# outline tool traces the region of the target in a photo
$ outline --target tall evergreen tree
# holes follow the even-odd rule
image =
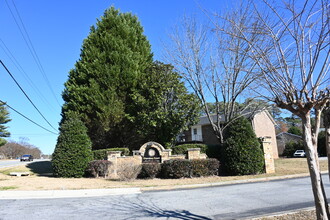
[[[11,121],[11,119],[9,117],[9,113],[6,107],[5,103],[4,103],[0,101],[0,147],[1,146],[5,144],[6,144],[6,140],[2,138],[1,137],[8,137],[10,136],[10,132],[8,132],[8,128],[5,124]]]
[[[75,68],[70,71],[68,80],[65,84],[65,89],[63,93],[63,98],[65,103],[61,112],[64,120],[69,112],[76,112],[88,128],[88,133],[93,143],[94,149],[125,145],[129,136],[131,119],[129,115],[130,102],[135,91],[134,89],[146,70],[152,63],[152,55],[149,42],[143,34],[143,29],[136,16],[129,13],[121,13],[112,7],[104,12],[104,15],[97,22],[96,26],[92,26],[89,35],[83,42],[80,58],[75,64]]]
[[[82,177],[89,162],[92,160],[91,143],[90,139],[87,134],[87,129],[83,122],[74,114],[70,114],[70,116],[63,120],[60,126],[60,134],[58,138],[55,150],[53,154],[52,160],[52,164],[55,176],[60,177]]]

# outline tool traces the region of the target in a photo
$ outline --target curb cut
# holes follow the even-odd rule
[[[89,197],[104,196],[115,195],[119,195],[136,194],[141,193],[141,192],[140,188],[116,188],[112,189],[94,189],[72,190],[53,190],[31,191],[0,191],[0,199],[39,199],[48,198],[46,199],[53,198],[66,198]]]

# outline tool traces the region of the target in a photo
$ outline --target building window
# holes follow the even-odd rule
[[[197,128],[194,128],[193,130],[193,134],[196,135],[197,135]]]

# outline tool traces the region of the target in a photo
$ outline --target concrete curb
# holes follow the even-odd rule
[[[88,197],[102,196],[117,195],[136,194],[141,193],[141,192],[140,188],[116,188],[112,189],[95,189],[73,190],[53,190],[31,191],[0,191],[0,199],[27,199],[58,198],[65,198]]]

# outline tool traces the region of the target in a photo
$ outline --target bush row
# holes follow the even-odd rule
[[[179,159],[171,160],[166,161],[162,164],[153,163],[147,164],[143,164],[141,171],[138,178],[152,178],[156,177],[177,179],[178,178],[185,178],[198,177],[205,176],[218,175],[219,167],[220,165],[218,159],[204,159],[194,160]]]
[[[117,173],[120,180],[129,180],[137,178],[153,178],[157,177],[162,178],[169,178],[174,179],[183,178],[200,177],[204,176],[218,175],[219,167],[220,165],[218,159],[202,159],[196,160],[177,159],[165,161],[163,164],[155,163],[147,163],[137,166],[134,164],[122,164],[117,167]],[[93,177],[106,177],[112,164],[110,161],[104,160],[95,160],[90,162],[86,170],[86,176]]]
[[[94,160],[106,160],[108,155],[108,152],[111,151],[121,151],[122,153],[122,155],[128,156],[130,152],[128,148],[109,148],[107,149],[94,150],[93,152],[93,156]]]

